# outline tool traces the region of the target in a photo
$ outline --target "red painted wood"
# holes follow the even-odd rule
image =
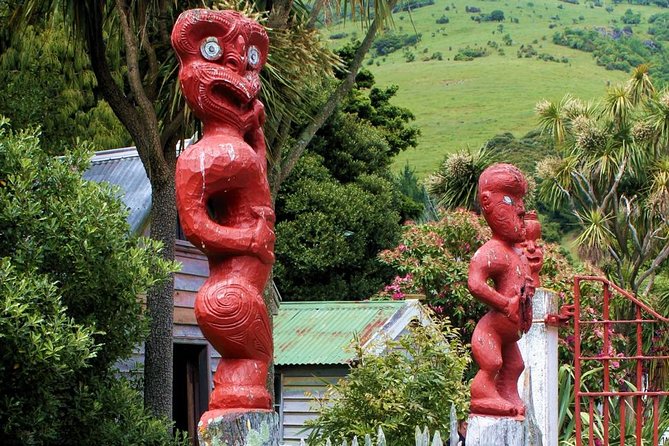
[[[183,231],[190,242],[207,256],[210,275],[205,280],[205,269],[195,256],[193,260],[184,259],[184,273],[176,276],[175,287],[178,291],[198,292],[194,304],[195,316],[204,336],[223,357],[214,378],[215,388],[211,395],[209,410],[201,419],[206,426],[209,417],[223,410],[245,411],[271,408],[271,397],[264,384],[273,355],[270,319],[263,300],[263,291],[274,261],[274,215],[267,177],[266,147],[262,128],[265,118],[264,106],[257,98],[260,88],[260,72],[267,58],[269,43],[264,27],[233,10],[219,11],[195,9],[181,13],[172,30],[172,43],[180,63],[179,77],[182,93],[191,110],[203,122],[203,138],[180,154],[176,168],[176,203]]]
[[[517,343],[522,334],[528,331],[532,323],[532,302],[536,281],[532,278],[533,272],[537,274],[543,262],[541,250],[535,245],[540,233],[540,225],[536,218],[529,223],[530,230],[528,234],[525,216],[524,197],[527,191],[527,182],[521,171],[514,166],[500,163],[489,167],[480,175],[478,185],[478,198],[482,213],[492,232],[492,238],[477,250],[470,263],[468,278],[468,288],[474,297],[488,306],[490,310],[477,324],[472,337],[472,355],[480,369],[472,381],[470,410],[472,414],[513,417],[525,415],[525,406],[518,394],[517,380],[525,367]],[[528,256],[533,259],[532,265],[528,261]],[[489,285],[490,280],[494,283],[494,288]]]

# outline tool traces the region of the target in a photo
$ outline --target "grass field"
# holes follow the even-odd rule
[[[608,85],[624,81],[628,74],[618,71],[608,71],[596,65],[590,54],[552,44],[552,34],[567,27],[624,26],[619,20],[628,8],[642,15],[641,24],[633,26],[635,34],[643,35],[647,29],[646,18],[654,13],[666,11],[656,7],[606,4],[615,7],[612,13],[607,12],[604,7],[591,7],[592,3],[573,4],[547,0],[522,1],[436,0],[435,4],[414,10],[411,14],[403,12],[394,15],[395,33],[422,33],[422,40],[412,51],[415,55],[415,61],[407,63],[401,49],[383,58],[377,56],[371,65],[364,65],[373,72],[379,86],[396,84],[400,86],[395,102],[412,110],[416,116],[416,125],[423,131],[418,147],[400,154],[394,164],[399,169],[408,162],[422,178],[434,171],[446,153],[466,148],[476,148],[497,133],[507,132],[520,136],[537,126],[533,106],[542,99],[560,99],[566,92],[585,99],[601,98]],[[477,6],[483,14],[502,9],[505,15],[502,32],[498,22],[475,23],[465,11],[465,6]],[[546,53],[558,58],[567,57],[570,63],[549,62],[533,58],[518,58],[517,53],[520,47],[530,44],[540,53]],[[488,47],[490,55],[469,61],[452,61],[459,49],[468,46]],[[325,32],[364,35],[359,25],[349,22],[331,27]],[[435,52],[442,52],[443,60],[421,61]],[[493,40],[504,52],[504,56],[486,45]],[[439,25],[435,20],[443,15],[449,17],[449,23]],[[505,33],[511,37],[513,44],[508,46],[503,43]],[[332,41],[335,45],[346,40]]]

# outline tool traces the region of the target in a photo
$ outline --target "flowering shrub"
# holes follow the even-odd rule
[[[395,249],[382,251],[378,256],[381,262],[394,268],[397,273],[393,281],[377,294],[377,298],[398,300],[406,298],[407,294],[425,294],[427,303],[437,315],[448,317],[455,327],[461,328],[465,340],[469,340],[476,323],[487,310],[485,306],[473,298],[467,289],[468,268],[472,256],[481,245],[491,238],[491,233],[482,217],[470,211],[460,209],[453,211],[445,211],[439,221],[422,224],[409,224],[405,226],[400,242]],[[541,274],[542,287],[553,290],[559,295],[561,303],[571,303],[573,299],[573,279],[578,274],[601,276],[605,274],[588,264],[576,266],[563,254],[559,245],[543,242],[544,262]],[[591,283],[585,281],[582,285],[582,304],[585,314],[594,314],[591,309],[600,307],[601,290]],[[582,334],[583,347],[593,356],[603,356],[601,331],[585,330]],[[561,358],[563,362],[573,362],[573,329],[567,327],[561,334]],[[614,330],[610,333],[613,342],[610,356],[618,356],[627,339]]]
[[[491,237],[490,231],[482,218],[471,212],[461,209],[445,212],[440,221],[423,224],[409,224],[405,226],[400,242],[396,248],[382,251],[378,257],[383,264],[393,267],[398,273],[394,280],[379,293],[379,297],[396,300],[405,298],[406,294],[420,293],[426,296],[427,304],[439,315],[447,317],[464,332],[465,339],[469,339],[477,320],[484,312],[485,307],[472,299],[467,288],[468,267],[471,257],[477,249]]]

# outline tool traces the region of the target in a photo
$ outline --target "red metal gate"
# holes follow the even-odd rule
[[[650,380],[652,367],[663,367],[669,358],[665,351],[653,355],[655,348],[644,350],[642,328],[646,324],[655,324],[653,329],[665,329],[669,320],[662,316],[627,292],[606,279],[597,277],[576,276],[574,286],[574,293],[575,419],[576,441],[579,446],[587,439],[589,445],[607,446],[611,444],[646,446],[651,439],[654,446],[659,445],[660,405],[669,393],[666,389],[660,389]],[[602,309],[582,308],[582,285],[602,287]],[[616,315],[611,313],[612,299],[620,299],[621,304],[615,307],[627,306],[626,314],[634,314],[634,318],[616,319]],[[595,340],[597,347],[601,346],[600,352],[586,351],[583,343],[585,339]],[[628,344],[621,337],[621,333],[627,333]],[[615,343],[624,344],[617,352]],[[642,436],[648,438],[644,442]]]

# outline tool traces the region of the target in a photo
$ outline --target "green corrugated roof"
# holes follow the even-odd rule
[[[402,301],[370,301],[366,302],[282,302],[278,314],[274,318],[274,329],[275,365],[342,364],[353,358],[351,352],[344,349],[352,343],[354,333],[358,334],[363,344],[396,313],[407,303]]]

